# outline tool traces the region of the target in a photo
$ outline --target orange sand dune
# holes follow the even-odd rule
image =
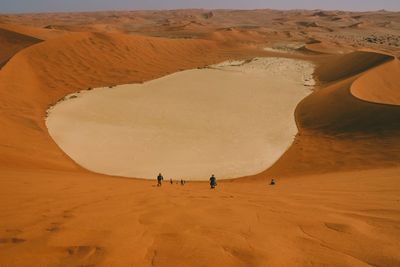
[[[382,101],[397,101],[397,97],[371,94],[378,86],[388,93],[394,92],[377,78],[384,67],[391,78],[397,67],[390,56],[367,52],[357,52],[345,55],[317,55],[301,56],[320,64],[316,74],[322,83],[321,88],[299,103],[295,114],[299,132],[292,146],[270,169],[260,174],[242,179],[220,182],[216,190],[209,190],[206,183],[189,183],[184,186],[164,184],[160,189],[151,181],[119,178],[90,173],[76,165],[57,146],[50,137],[44,124],[45,110],[66,94],[86,88],[145,81],[184,69],[200,67],[228,59],[252,57],[266,53],[235,45],[236,37],[222,45],[220,41],[200,40],[174,40],[117,34],[89,33],[66,33],[22,50],[13,56],[0,72],[0,208],[0,265],[7,266],[214,266],[399,266],[400,178],[400,107],[361,100],[350,93],[351,85],[366,98]],[[299,11],[218,11],[207,17],[222,28],[239,18],[243,26],[250,22],[277,27],[285,41],[302,36],[304,41],[310,37],[307,32],[301,33],[292,25],[316,12]],[[60,16],[69,23],[88,14],[41,15],[45,21]],[[175,16],[190,16],[199,11],[167,11]],[[241,44],[254,45],[251,32],[247,43],[244,37]],[[379,19],[397,14],[376,12]],[[150,19],[166,13],[144,13]],[[271,177],[277,178],[277,186],[268,186]],[[339,34],[336,38],[351,44],[353,40],[348,40]],[[28,15],[26,21],[35,21],[36,15]],[[325,16],[313,16],[323,20],[330,19]],[[11,21],[23,18],[9,17]],[[338,12],[338,16],[351,14]],[[324,36],[325,32],[312,32]],[[287,19],[292,23],[282,23]]]
[[[393,67],[392,61],[375,68],[375,66],[393,58],[386,55],[368,52],[356,52],[350,54],[333,56],[319,63],[325,62],[332,65],[321,65],[316,72],[318,78],[323,81],[331,81],[330,85],[320,89],[304,99],[298,106],[296,112],[296,119],[298,124],[299,132],[293,145],[281,159],[269,170],[273,173],[283,173],[294,175],[301,173],[319,173],[346,170],[376,168],[384,166],[389,167],[400,167],[400,142],[398,138],[400,131],[400,107],[372,103],[361,100],[351,94],[350,89],[354,81],[357,86],[358,79],[362,80],[371,75],[377,75],[381,67]],[[396,68],[391,68],[386,77],[390,77],[395,80]],[[390,97],[393,90],[392,87],[383,86]],[[372,90],[364,84],[363,89]],[[366,72],[361,72],[369,68],[374,68]],[[294,161],[297,164],[289,164]]]
[[[380,66],[368,72],[356,80],[352,85],[351,89],[351,93],[355,96],[363,100],[379,103],[385,104],[400,105],[400,61],[396,58],[391,61]]]
[[[316,73],[320,81],[325,82],[332,82],[341,79],[347,78],[362,72],[379,64],[394,58],[392,56],[384,54],[372,52],[364,51],[357,51],[348,54],[337,56],[339,55],[328,57],[322,61],[319,68]]]
[[[0,68],[15,54],[22,49],[29,46],[34,44],[40,42],[41,40],[14,32],[4,29],[0,28]]]

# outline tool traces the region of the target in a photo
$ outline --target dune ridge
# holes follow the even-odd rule
[[[40,42],[41,40],[36,38],[21,34],[1,28],[0,25],[0,69],[4,66],[9,59],[19,51],[29,46]]]
[[[316,71],[316,75],[320,81],[325,83],[332,82],[342,79],[348,78],[365,71],[387,61],[393,59],[393,56],[376,52],[362,51],[357,51],[349,53],[342,55],[334,55],[330,57],[327,57]]]
[[[9,23],[0,23],[0,28],[20,34],[32,37],[41,40],[45,40],[59,37],[68,32],[62,31],[58,30],[42,28],[34,27],[26,25],[17,24]]]

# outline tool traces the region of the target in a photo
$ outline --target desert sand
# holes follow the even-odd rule
[[[0,50],[6,61],[0,71],[0,266],[328,266],[400,266],[400,181],[400,109],[398,99],[399,13],[382,11],[377,12],[240,10],[172,10],[154,11],[1,15],[2,39],[18,37],[21,42],[12,49]],[[258,174],[219,182],[216,190],[210,190],[206,182],[189,182],[185,186],[165,184],[158,189],[153,181],[124,178],[93,173],[81,167],[60,149],[50,136],[45,123],[46,111],[67,95],[86,89],[150,81],[179,71],[200,68],[228,60],[242,60],[270,56],[306,60],[316,65],[314,75],[317,85],[312,93],[299,102],[294,113],[298,132],[291,146],[272,166]],[[289,43],[305,43],[292,53],[263,50],[267,47],[276,49]],[[275,187],[267,185],[272,177],[278,181]]]
[[[313,66],[310,62],[281,58],[255,58],[250,61],[229,62],[213,65],[207,68],[183,71],[141,84],[131,84],[93,90],[67,96],[65,100],[49,109],[46,124],[52,137],[63,150],[76,162],[85,168],[96,172],[113,175],[153,179],[158,172],[162,172],[164,177],[183,178],[190,180],[207,180],[213,172],[219,179],[239,177],[258,173],[268,168],[285,152],[292,142],[297,132],[294,116],[294,110],[299,101],[311,92]]]

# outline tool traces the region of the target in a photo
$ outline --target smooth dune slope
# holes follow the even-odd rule
[[[184,186],[164,184],[161,188],[154,187],[154,182],[125,179],[116,179],[93,174],[62,171],[61,170],[2,170],[0,182],[0,261],[3,266],[18,267],[33,266],[88,266],[109,267],[139,266],[174,267],[197,266],[255,267],[274,266],[398,266],[400,262],[398,251],[399,195],[398,170],[381,170],[302,176],[290,179],[278,179],[277,187],[268,186],[265,181],[250,181],[220,182],[216,191],[209,190],[205,183],[189,183]]]
[[[359,78],[352,84],[351,89],[351,93],[355,96],[363,100],[378,103],[396,105],[400,105],[400,61],[396,58],[391,61],[384,64],[366,73]]]

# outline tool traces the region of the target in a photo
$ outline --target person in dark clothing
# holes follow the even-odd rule
[[[214,175],[214,174],[210,177],[209,181],[210,179],[210,188],[213,189],[216,187],[217,183],[216,179]]]
[[[172,177],[170,180],[170,183],[172,186],[173,182]]]
[[[180,185],[185,185],[185,182],[182,178],[180,182],[182,184]]]
[[[276,184],[275,179],[272,179],[270,183],[270,185],[275,185]]]
[[[157,186],[161,186],[162,185],[163,177],[161,173],[159,173],[159,175],[157,177]]]

